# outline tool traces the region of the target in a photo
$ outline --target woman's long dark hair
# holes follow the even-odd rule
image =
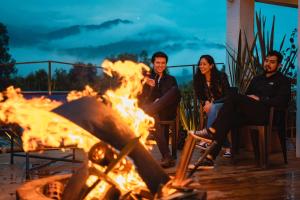
[[[221,74],[222,74],[216,67],[215,62],[212,56],[208,55],[203,55],[199,58],[198,65],[199,66],[201,59],[205,59],[211,66],[212,64],[211,75],[211,81],[210,79],[211,87],[210,85],[212,94],[216,94],[219,93],[218,88],[218,84],[220,84],[221,78]],[[200,96],[200,94],[204,94],[204,89],[206,86],[206,79],[204,75],[203,75],[198,66],[198,68],[194,77],[194,87],[197,97],[203,99],[203,96]]]

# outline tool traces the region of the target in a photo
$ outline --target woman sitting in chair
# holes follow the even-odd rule
[[[219,110],[222,107],[224,98],[228,93],[230,88],[227,76],[225,73],[219,71],[216,67],[213,57],[209,55],[202,55],[198,62],[198,69],[194,77],[194,90],[196,95],[202,106],[207,118],[206,125],[207,128],[210,127],[216,117]],[[226,140],[223,146],[225,149],[224,157],[231,157],[230,144],[228,140]],[[206,148],[208,144],[204,142],[200,142],[197,146],[202,149]]]

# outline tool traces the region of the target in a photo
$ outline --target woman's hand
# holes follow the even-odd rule
[[[210,112],[211,107],[212,103],[208,101],[206,101],[204,107],[203,108],[206,113]]]

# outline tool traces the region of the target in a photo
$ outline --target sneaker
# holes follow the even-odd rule
[[[196,170],[202,170],[200,169],[204,170],[209,169],[213,169],[214,167],[214,161],[208,158],[205,158],[198,166]],[[191,170],[193,170],[194,169],[196,164],[191,164],[187,167]]]
[[[211,143],[213,139],[214,139],[212,134],[206,129],[202,129],[202,130],[195,131],[194,134],[195,137],[203,141]]]
[[[230,149],[226,149],[223,155],[223,157],[227,158],[231,158],[232,155]]]
[[[161,164],[160,162],[161,167],[166,168],[170,168],[175,166],[175,160],[172,158],[164,158],[161,162]]]
[[[206,150],[209,146],[210,144],[206,142],[202,141],[200,141],[200,142],[196,144],[196,147],[201,149],[202,150]]]

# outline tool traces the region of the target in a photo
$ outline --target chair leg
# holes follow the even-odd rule
[[[285,130],[279,129],[278,132],[278,134],[280,142],[283,155],[285,165],[286,164],[288,164],[287,158],[287,154],[286,139]]]
[[[260,127],[259,130],[259,142],[260,158],[260,166],[263,168],[267,168],[268,164],[268,148],[267,150],[268,144],[268,131],[266,127]]]
[[[25,177],[27,181],[30,177],[30,160],[29,153],[25,153]]]
[[[255,158],[255,159],[258,165],[260,161],[260,155],[258,138],[258,134],[255,130],[255,132],[252,132],[250,133],[251,137],[252,145]],[[252,131],[251,129],[250,131]]]
[[[239,139],[239,133],[237,128],[233,128],[233,130],[232,128],[230,132],[231,134],[231,151],[232,155],[240,153],[239,152],[239,148],[240,144]]]
[[[231,138],[231,151],[233,164],[237,163],[236,162],[236,157],[239,152],[239,135],[238,130],[237,128],[233,128],[230,132]]]
[[[14,138],[13,133],[10,138],[10,149],[11,147],[10,152],[10,164],[14,164]]]
[[[171,143],[173,144],[171,144],[172,148],[172,157],[175,159],[177,159],[177,136],[176,129],[175,125],[172,125],[171,128],[172,133],[171,137],[172,139]]]

